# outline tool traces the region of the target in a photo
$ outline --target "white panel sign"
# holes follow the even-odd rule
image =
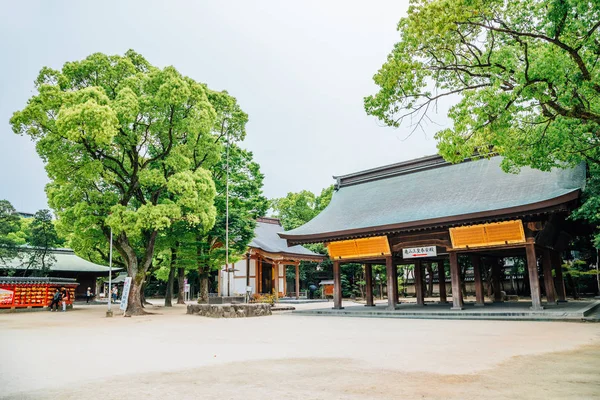
[[[126,310],[128,303],[128,298],[130,290],[132,279],[131,277],[126,277],[124,283],[123,289],[120,306],[119,308],[124,311]]]
[[[429,257],[433,257],[437,256],[437,251],[436,246],[423,246],[421,247],[409,248],[405,248],[402,250],[404,259],[419,258]]]

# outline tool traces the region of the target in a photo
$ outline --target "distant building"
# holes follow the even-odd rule
[[[75,297],[84,297],[87,287],[91,287],[96,295],[99,291],[96,282],[99,277],[108,277],[109,267],[96,264],[86,260],[76,255],[73,250],[65,248],[51,249],[52,254],[55,260],[50,268],[49,276],[59,278],[74,278],[80,284],[75,291]],[[17,260],[13,260],[12,262],[6,265],[0,265],[0,276],[6,276],[9,270],[15,270],[17,276],[30,275],[32,274],[26,270],[35,271],[26,265],[24,265]],[[121,268],[113,268],[113,272],[119,271]]]
[[[245,294],[247,286],[251,288],[251,294],[259,293],[264,294],[276,293],[280,297],[288,295],[299,298],[299,265],[300,261],[322,262],[326,256],[315,253],[299,245],[289,247],[284,239],[277,234],[284,231],[278,218],[258,218],[254,238],[250,244],[245,258],[235,263],[231,263],[229,268],[222,267],[218,274],[219,284],[219,295],[226,295]],[[285,268],[294,265],[296,273],[295,287],[287,288]]]

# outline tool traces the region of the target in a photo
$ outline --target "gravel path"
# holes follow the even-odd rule
[[[167,399],[178,393],[178,398],[243,398],[248,399],[283,396],[289,399],[322,398],[412,398],[420,394],[428,398],[471,398],[485,388],[492,389],[485,399],[515,398],[513,389],[525,394],[521,398],[586,398],[600,398],[596,371],[600,370],[600,324],[537,322],[415,320],[316,317],[280,314],[269,317],[242,319],[212,319],[185,315],[184,306],[151,309],[158,314],[131,318],[105,318],[103,306],[83,306],[71,312],[63,313],[38,312],[0,315],[0,351],[3,361],[0,368],[0,395],[9,398],[121,398],[125,395]]]

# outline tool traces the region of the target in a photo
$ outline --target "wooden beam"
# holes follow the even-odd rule
[[[395,298],[397,304],[399,303],[399,299],[398,280],[398,274],[397,265],[394,261],[393,256],[392,258],[392,262],[393,282],[394,280],[393,289],[393,294]]]
[[[438,262],[437,260],[438,274],[438,283],[440,298],[440,303],[446,303],[447,301],[447,296],[445,274],[445,265],[444,260],[439,260]]]
[[[366,306],[374,306],[373,292],[372,275],[372,266],[369,264],[365,264],[364,269],[365,267],[365,271],[366,293]]]
[[[273,286],[275,294],[275,300],[277,303],[279,296],[279,264],[277,263],[273,263],[273,280],[274,278]]]
[[[386,259],[386,266],[387,284],[388,310],[394,310],[397,303],[396,293],[393,289],[395,285],[397,289],[397,282],[398,281],[394,282],[394,275],[393,270],[394,266],[392,256],[388,256]]]
[[[544,277],[544,281],[547,303],[550,304],[557,304],[556,291],[552,274],[552,268],[551,251],[548,249],[544,249],[542,253],[542,264]]]
[[[458,254],[455,252],[450,252],[449,256],[450,262],[450,267],[452,287],[452,291],[453,305],[451,310],[463,310],[463,300],[460,285],[460,271],[458,263]]]
[[[250,286],[250,255],[248,252],[246,255],[246,286]]]
[[[424,295],[423,274],[423,270],[422,261],[419,259],[414,260],[414,268],[415,286],[415,290],[417,305],[424,306]]]
[[[341,281],[340,262],[336,259],[333,263],[334,288],[334,305],[333,309],[343,309],[342,304],[342,292]]]
[[[539,280],[537,261],[534,243],[531,241],[526,244],[526,248],[527,264],[529,276],[532,303],[531,310],[542,310],[543,308],[541,301],[541,296]]]
[[[416,240],[404,242],[399,243],[392,246],[392,252],[400,252],[404,248],[414,247],[429,246],[451,247],[451,242],[448,240],[432,239],[427,240]]]
[[[296,299],[299,299],[300,287],[299,267],[299,263],[295,265],[295,285],[296,295]]]
[[[475,306],[484,306],[485,301],[484,296],[483,283],[481,275],[481,258],[476,255],[471,255],[471,261],[473,268],[475,289],[476,297],[476,301]]]

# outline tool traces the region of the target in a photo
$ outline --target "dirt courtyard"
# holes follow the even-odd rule
[[[43,312],[0,314],[0,398],[21,399],[113,399],[132,398],[163,399],[263,399],[267,398],[314,399],[600,399],[600,324],[555,322],[424,320],[304,316],[283,313],[268,317],[241,319],[212,319],[186,315],[184,305],[171,308],[149,307],[153,315],[130,318],[104,318],[105,306],[80,306],[75,310],[65,313]]]

